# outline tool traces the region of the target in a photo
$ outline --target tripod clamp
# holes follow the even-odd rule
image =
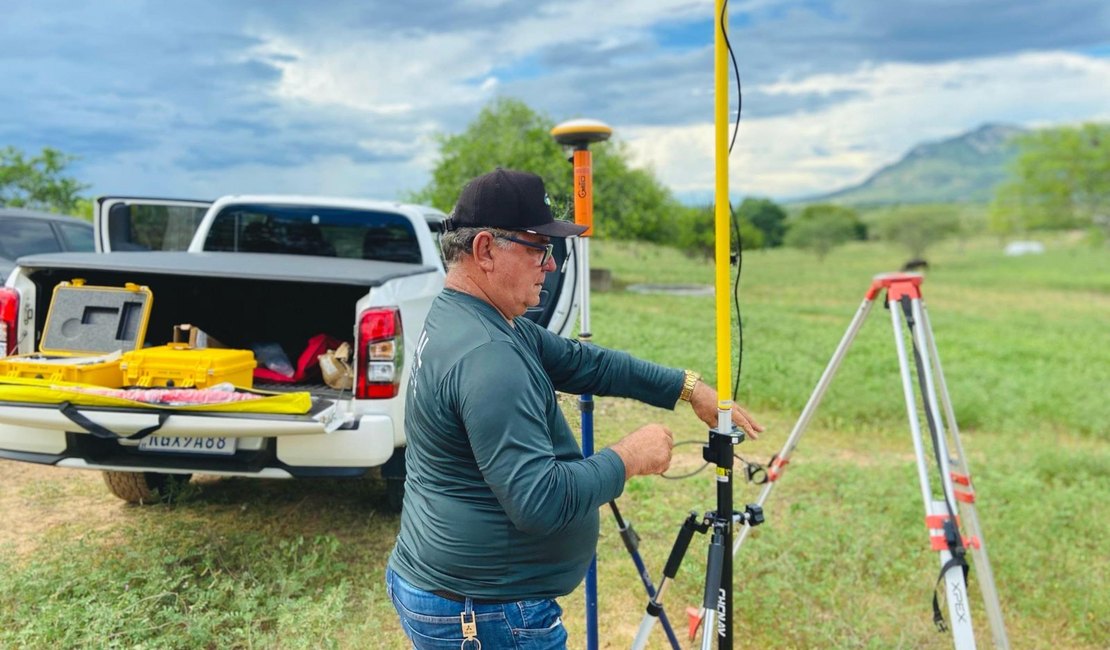
[[[702,615],[706,617],[707,629],[712,626],[711,621],[720,620],[714,632],[707,632],[705,639],[709,639],[711,634],[717,635],[721,642],[720,648],[732,649],[732,627],[731,612],[732,596],[731,555],[727,551],[731,546],[734,525],[756,526],[765,522],[761,504],[747,504],[743,510],[738,512],[733,509],[732,490],[732,476],[735,457],[734,447],[745,439],[743,431],[734,426],[728,431],[723,433],[717,429],[710,429],[708,441],[703,447],[703,460],[716,465],[717,495],[717,509],[700,515],[692,510],[682,524],[663,571],[663,577],[657,592],[650,599],[632,647],[636,650],[644,649],[653,624],[663,613],[663,596],[675,578],[695,533],[711,534],[707,560]]]
[[[721,468],[726,468],[729,476],[733,467],[734,447],[744,441],[745,437],[744,431],[734,426],[730,432],[723,433],[716,428],[710,429],[708,441],[703,447],[703,459],[707,462],[717,466],[718,481],[722,475]]]
[[[746,505],[743,512],[733,512],[733,523],[736,525],[748,525],[753,527],[760,525],[765,522],[764,512],[762,506],[753,503]]]
[[[735,455],[734,447],[745,439],[745,433],[735,426],[729,431],[723,434],[718,428],[710,429],[708,442],[703,447],[703,459],[707,462],[715,465],[718,484],[731,484]],[[764,523],[764,514],[761,504],[747,504],[742,512],[732,510],[731,485],[727,496],[724,492],[725,485],[719,485],[718,508],[716,512],[706,513],[703,527],[697,531],[704,533],[715,523],[727,523],[754,526]],[[731,521],[722,513],[731,511]]]

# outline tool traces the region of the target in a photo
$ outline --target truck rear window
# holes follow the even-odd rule
[[[205,251],[260,252],[388,261],[419,264],[423,261],[415,231],[407,217],[395,213],[352,209],[281,205],[235,205],[223,209],[214,219],[204,246]]]

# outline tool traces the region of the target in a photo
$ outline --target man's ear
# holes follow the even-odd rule
[[[494,239],[491,233],[484,231],[478,234],[473,240],[471,253],[473,258],[480,268],[486,271],[492,270],[494,263],[492,252],[494,245]]]

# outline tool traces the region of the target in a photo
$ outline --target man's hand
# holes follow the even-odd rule
[[[690,403],[696,415],[705,423],[712,428],[716,428],[718,424],[718,393],[707,384],[699,380],[696,384],[691,396]],[[764,427],[757,423],[747,410],[733,401],[732,410],[732,422],[746,433],[748,438],[758,439],[758,433],[763,431]]]
[[[673,446],[672,432],[660,424],[648,424],[627,435],[610,447],[622,458],[626,471],[626,480],[633,476],[659,474],[667,470],[670,464]]]

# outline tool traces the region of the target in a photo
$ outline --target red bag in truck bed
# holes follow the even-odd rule
[[[305,348],[300,355],[292,376],[287,376],[260,366],[255,368],[253,374],[255,378],[264,381],[284,383],[299,383],[311,376],[320,376],[318,357],[328,351],[336,349],[340,346],[341,342],[333,337],[325,334],[318,334],[309,339]]]

